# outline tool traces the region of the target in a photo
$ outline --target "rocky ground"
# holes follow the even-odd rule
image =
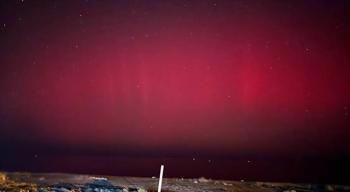
[[[68,174],[41,174],[19,173],[0,173],[0,192],[86,192],[156,192],[157,190],[158,178],[153,178],[119,177],[78,175]],[[350,186],[332,185],[293,184],[289,183],[268,183],[264,182],[226,181],[213,180],[202,178],[197,179],[164,179],[162,192],[317,192],[340,191],[350,191]]]

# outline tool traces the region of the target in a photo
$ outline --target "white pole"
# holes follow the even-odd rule
[[[164,165],[161,165],[160,175],[159,179],[158,192],[161,192],[162,183],[163,175]]]

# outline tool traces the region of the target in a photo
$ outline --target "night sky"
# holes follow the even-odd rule
[[[270,1],[206,0],[190,1],[175,0],[73,1],[59,1],[14,0],[0,2],[0,148],[4,157],[0,162],[0,169],[18,169],[22,167],[15,163],[21,157],[61,156],[76,155],[119,157],[172,157],[213,159],[217,158],[294,159],[301,163],[305,159],[315,159],[328,165],[323,169],[336,170],[330,164],[342,162],[349,156],[350,146],[350,1]],[[221,177],[231,177],[228,172]],[[91,170],[86,166],[82,172]]]

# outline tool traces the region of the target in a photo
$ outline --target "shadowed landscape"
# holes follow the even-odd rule
[[[41,174],[19,173],[10,173],[6,176],[3,172],[0,176],[0,190],[5,191],[21,191],[60,192],[66,192],[70,191],[75,192],[101,191],[106,192],[157,192],[158,179],[154,178],[119,177],[108,177],[81,175],[59,174]],[[317,192],[350,191],[350,187],[348,186],[337,185],[303,184],[281,183],[255,182],[238,181],[216,180],[209,180],[204,178],[194,179],[185,179],[165,179],[164,182],[162,191],[165,192],[245,192],[294,192],[298,191],[305,192]]]

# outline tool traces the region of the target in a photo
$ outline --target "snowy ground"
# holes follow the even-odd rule
[[[80,191],[87,192],[140,192],[150,192],[157,191],[158,179],[156,178],[119,177],[105,176],[98,176],[80,175],[51,173],[47,174],[15,173],[0,173],[0,192],[11,191],[15,192],[19,191],[24,192],[30,191],[53,192],[51,191],[58,192]],[[163,179],[163,192],[247,192],[309,192],[313,191],[317,192],[338,191],[350,191],[350,186],[301,184],[283,183],[252,182],[242,181],[234,181],[212,180],[203,178],[195,179],[172,179]]]

